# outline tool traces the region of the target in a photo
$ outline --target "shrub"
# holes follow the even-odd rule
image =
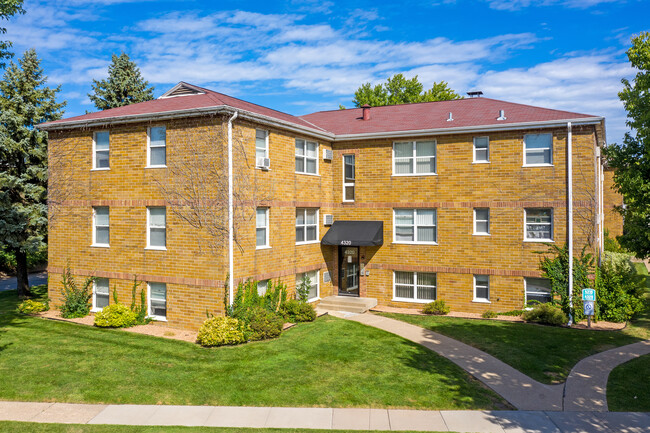
[[[486,310],[486,311],[482,313],[482,317],[485,318],[495,318],[499,315],[497,313],[491,310]]]
[[[512,311],[503,312],[499,313],[499,315],[506,316],[520,316],[526,311],[524,310],[510,310]]]
[[[530,310],[524,312],[522,316],[525,321],[558,326],[564,325],[569,322],[566,314],[557,306],[547,303],[542,304],[538,304]]]
[[[616,238],[609,238],[609,231],[605,229],[604,234],[604,250],[608,252],[623,253],[629,253],[626,249],[622,247]]]
[[[616,322],[623,322],[631,319],[645,309],[642,299],[645,288],[645,278],[637,274],[635,267],[630,260],[630,256],[622,253],[606,252],[597,276],[596,289],[596,300],[597,304],[596,319]]]
[[[32,300],[28,299],[19,304],[18,309],[19,312],[25,314],[32,314],[37,313],[48,310],[48,308],[45,303]]]
[[[281,306],[280,312],[287,321],[293,323],[314,321],[316,317],[316,313],[312,305],[307,303],[301,302],[297,300],[288,300]]]
[[[89,302],[92,296],[92,291],[91,287],[96,278],[88,277],[80,288],[72,276],[69,264],[63,274],[63,278],[62,282],[63,286],[62,292],[63,298],[63,304],[61,308],[61,315],[65,318],[75,318],[84,317],[90,313],[90,306]]]
[[[422,310],[423,314],[436,315],[447,315],[450,311],[450,307],[446,305],[445,300],[437,300],[432,302],[425,305]]]
[[[307,274],[305,273],[302,278],[300,284],[297,285],[296,290],[296,299],[302,302],[307,302],[311,285],[311,280]]]
[[[137,324],[137,318],[136,314],[123,304],[112,304],[105,307],[99,312],[95,314],[94,325],[98,327],[111,328],[122,328],[131,327]]]
[[[281,333],[283,328],[284,322],[283,318],[276,313],[270,312],[260,307],[258,307],[251,310],[247,321],[250,333],[250,339],[255,341],[268,339],[278,337]]]
[[[240,344],[246,342],[246,326],[236,318],[230,317],[213,317],[205,320],[201,327],[197,336],[197,341],[201,346],[209,347]]]
[[[257,289],[257,282],[252,280],[247,281],[239,284],[236,290],[232,305],[229,305],[227,297],[228,295],[226,290],[225,305],[228,305],[226,312],[226,316],[244,319],[248,316],[248,312],[256,307],[261,307],[271,312],[277,312],[282,304],[286,301],[287,295],[286,285],[279,281],[274,283],[271,279],[268,283],[266,293],[259,296]]]

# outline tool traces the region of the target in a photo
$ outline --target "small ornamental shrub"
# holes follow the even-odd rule
[[[446,305],[445,300],[437,300],[432,302],[425,305],[422,310],[423,314],[436,315],[447,315],[450,311],[450,307]]]
[[[63,289],[62,288],[63,304],[61,307],[61,314],[63,318],[78,318],[87,316],[90,311],[90,300],[92,296],[92,285],[95,281],[95,277],[88,277],[84,282],[82,286],[78,286],[71,273],[69,264],[64,272],[62,281]]]
[[[561,326],[568,323],[568,318],[561,308],[548,303],[538,304],[530,310],[524,312],[522,316],[525,321],[530,322],[545,324],[556,326]]]
[[[127,307],[121,304],[112,304],[105,307],[99,312],[95,314],[94,325],[98,327],[109,328],[123,328],[135,326],[137,323],[137,315]]]
[[[258,307],[250,311],[247,321],[250,333],[250,339],[256,341],[279,337],[282,331],[284,323],[284,319],[277,314],[268,311],[260,307]]]
[[[297,285],[296,290],[296,299],[302,302],[307,302],[310,289],[312,284],[309,276],[305,273],[302,278],[300,284]]]
[[[32,300],[29,299],[22,302],[18,307],[18,312],[25,314],[32,314],[42,312],[48,309],[45,303]]]
[[[644,310],[644,305],[642,300],[645,287],[644,277],[637,274],[636,269],[630,260],[630,256],[622,253],[606,252],[601,266],[597,273],[596,294],[597,309],[596,314],[596,319],[614,322],[623,322],[631,319]]]
[[[482,313],[482,317],[485,318],[495,318],[497,317],[497,313],[491,310],[486,310],[486,311]]]
[[[301,302],[297,300],[288,300],[281,306],[280,312],[287,321],[293,323],[314,321],[316,317],[316,312],[311,304]]]
[[[510,310],[512,311],[503,312],[499,313],[499,315],[506,316],[520,316],[526,311],[524,310]]]
[[[202,325],[197,336],[197,342],[201,345],[207,347],[211,347],[227,345],[234,345],[243,343],[247,340],[246,336],[247,332],[246,325],[237,319],[232,317],[225,317],[219,316],[206,319]]]

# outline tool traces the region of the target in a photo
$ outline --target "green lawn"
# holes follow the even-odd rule
[[[216,405],[359,407],[393,407],[439,409],[497,409],[507,406],[503,400],[452,363],[420,346],[388,333],[353,322],[324,316],[313,323],[301,324],[287,331],[278,340],[214,349],[205,349],[189,343],[24,316],[14,313],[17,301],[14,291],[0,294],[0,400],[106,403]]]

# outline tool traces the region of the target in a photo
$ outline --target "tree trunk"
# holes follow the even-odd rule
[[[17,289],[18,297],[23,297],[28,296],[30,292],[29,287],[28,277],[27,262],[27,255],[23,252],[15,249],[16,265]]]

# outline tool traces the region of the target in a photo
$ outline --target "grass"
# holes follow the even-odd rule
[[[452,363],[420,346],[388,333],[350,321],[327,317],[293,327],[276,340],[215,349],[206,349],[190,343],[23,316],[14,312],[17,304],[16,292],[0,292],[0,398],[5,400],[143,404],[360,407],[389,407],[443,409],[486,409],[505,408],[506,402]]]

